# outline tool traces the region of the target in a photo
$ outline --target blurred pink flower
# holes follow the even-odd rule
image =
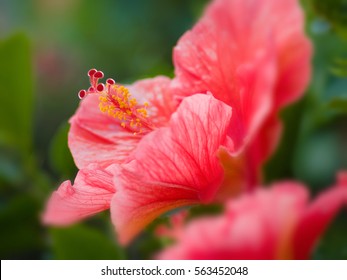
[[[73,185],[68,181],[63,183],[50,199],[44,217],[45,223],[66,224],[111,207],[112,220],[122,242],[127,243],[147,224],[164,212],[177,207],[199,203],[208,203],[216,199],[222,200],[258,183],[261,165],[274,149],[280,134],[280,124],[277,118],[278,110],[301,96],[309,78],[311,47],[303,32],[303,18],[296,0],[265,0],[259,1],[241,0],[216,0],[208,7],[204,16],[193,29],[184,35],[174,50],[175,76],[173,80],[163,77],[140,81],[126,88],[109,79],[105,86],[97,81],[104,75],[95,69],[90,72],[91,88],[80,92],[80,96],[85,97],[76,113],[70,120],[69,146],[77,166],[80,170]],[[98,108],[99,101],[101,111],[109,114],[102,114]]]
[[[215,217],[205,218],[191,222],[184,230],[180,230],[177,243],[160,254],[158,258],[165,259],[308,259],[319,239],[342,207],[347,205],[347,172],[340,174],[337,185],[325,191],[312,202],[308,202],[309,196],[306,188],[297,182],[283,182],[275,184],[269,189],[258,189],[254,193],[245,195],[238,199],[227,203],[224,215]]]

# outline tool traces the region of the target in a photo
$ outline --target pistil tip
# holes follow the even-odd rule
[[[105,87],[104,84],[100,83],[101,84],[98,84],[96,89],[97,89],[98,92],[100,92],[104,91]]]
[[[78,94],[78,96],[81,100],[82,99],[87,95],[87,92],[84,90],[80,90]]]
[[[88,76],[91,77],[96,73],[97,73],[97,70],[96,69],[92,69],[88,71]]]
[[[99,71],[97,71],[94,75],[94,77],[100,79],[104,77],[104,76],[103,72]]]
[[[111,78],[107,79],[106,83],[110,85],[116,84],[114,83],[116,82],[112,79]]]

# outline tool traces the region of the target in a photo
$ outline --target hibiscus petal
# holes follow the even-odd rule
[[[259,190],[253,195],[246,196],[234,202],[229,202],[227,210],[227,214],[231,220],[232,224],[230,231],[233,237],[230,244],[230,249],[235,258],[260,259],[292,259],[291,242],[292,233],[298,220],[306,206],[309,196],[307,189],[302,185],[296,182],[289,182],[276,183],[269,190]]]
[[[211,200],[223,176],[222,168],[217,157],[217,151],[222,146],[227,146],[231,148],[232,144],[229,137],[227,137],[227,131],[231,124],[231,119],[232,109],[224,103],[219,101],[210,95],[197,94],[183,100],[178,109],[172,116],[168,127],[161,128],[154,131],[143,138],[130,158],[136,162],[136,170],[143,172],[143,178],[148,181],[156,181],[165,183],[185,186],[199,192],[202,200],[206,201]]]
[[[319,239],[322,236],[329,225],[336,216],[343,206],[347,206],[347,172],[345,172],[340,174],[338,185],[324,192],[308,207],[298,223],[293,240],[293,246],[295,249],[294,253],[296,259],[308,259]]]
[[[175,186],[168,184],[153,182],[145,182],[132,174],[126,174],[127,178],[117,178],[127,186],[123,186],[119,182],[120,190],[113,198],[111,204],[111,218],[118,234],[119,243],[126,244],[129,242],[147,225],[160,215],[172,209],[188,205],[192,205],[198,203],[198,195],[196,191],[185,188],[181,186]]]
[[[278,110],[284,106],[298,99],[303,93],[310,79],[311,71],[311,66],[312,46],[304,31],[305,22],[304,15],[299,5],[299,0],[286,0],[282,1],[272,0],[263,0],[259,4],[263,6],[268,6],[271,11],[271,16],[263,22],[273,29],[273,35],[275,39],[277,51],[278,71],[274,107]]]
[[[115,194],[116,190],[113,184],[113,174],[108,169],[106,170],[99,169],[97,165],[90,165],[87,169],[83,169],[78,172],[73,186],[70,181],[66,181],[61,184],[58,190],[53,193],[48,202],[43,217],[43,222],[47,224],[58,225],[68,225],[81,219],[102,211],[108,209],[110,206],[111,197]]]
[[[211,91],[216,98],[225,102],[234,109],[234,125],[229,133],[234,142],[236,151],[245,144],[256,132],[264,119],[269,113],[272,107],[273,92],[276,76],[276,54],[273,42],[270,36],[271,31],[265,17],[272,17],[271,11],[267,11],[264,1],[234,0],[213,1],[202,18],[193,29],[182,36],[174,50],[174,60],[176,77],[173,81],[173,87],[176,93],[183,96]]]
[[[243,156],[249,179],[248,186],[254,186],[259,183],[260,175],[260,167],[270,156],[278,144],[281,133],[281,123],[278,117],[278,113],[281,108],[298,99],[302,94],[310,79],[312,48],[310,43],[304,32],[304,17],[297,0],[215,0],[207,9],[203,17],[192,30],[187,32],[180,40],[174,50],[174,60],[176,77],[173,81],[172,85],[177,94],[185,96],[200,92],[211,91],[215,97],[226,102],[233,108],[235,124],[229,134],[234,142],[236,151],[243,151],[244,146],[249,145],[246,152]]]
[[[229,248],[226,247],[224,242],[228,236],[228,230],[227,228],[228,222],[225,217],[209,218],[205,217],[195,221],[188,225],[184,232],[178,236],[178,245],[168,248],[157,256],[158,259],[175,260],[215,260],[230,259],[230,255]]]
[[[113,163],[122,163],[136,146],[140,139],[139,136],[122,129],[118,124],[114,123],[107,125],[107,123],[103,122],[105,131],[94,131],[92,133],[90,128],[83,125],[76,121],[72,121],[69,133],[68,142],[69,147],[74,159],[76,166],[80,169],[86,168],[90,163],[96,163],[105,168]],[[110,131],[114,134],[112,138],[106,138]],[[90,115],[91,119],[94,116]]]
[[[263,124],[259,131],[259,135],[251,145],[250,150],[251,161],[255,167],[263,164],[273,152],[277,146],[281,137],[282,126],[277,113],[284,107],[300,98],[309,82],[311,74],[311,67],[312,47],[310,42],[304,32],[304,17],[297,0],[286,0],[282,1],[272,0],[259,1],[259,5],[266,6],[272,11],[270,16],[266,17],[267,25],[273,29],[272,33],[275,41],[277,52],[277,59],[278,71],[274,97],[273,108],[271,113]]]
[[[122,175],[117,177],[117,194],[113,199],[111,208],[112,218],[120,237],[123,242],[127,242],[147,224],[162,213],[170,209],[189,204],[211,201],[223,178],[223,171],[219,163],[216,153],[220,146],[230,144],[227,138],[227,131],[230,124],[231,108],[225,104],[208,95],[197,94],[183,100],[178,109],[172,116],[168,127],[160,128],[145,136],[131,156],[132,161],[127,166]]]
[[[271,114],[265,121],[261,127],[258,134],[244,151],[244,157],[248,159],[248,164],[246,168],[247,176],[248,180],[247,185],[248,189],[252,189],[261,181],[262,173],[260,169],[269,158],[273,153],[276,149],[280,140],[283,129],[283,126],[277,115]]]
[[[177,100],[174,99],[172,92],[169,86],[171,80],[164,76],[158,76],[151,79],[146,79],[138,81],[128,88],[134,96],[142,103],[146,101],[150,104],[147,110],[152,122],[157,126],[162,126],[167,124],[171,116],[177,108],[178,104]]]
[[[134,133],[121,127],[118,120],[103,113],[99,110],[99,100],[97,95],[90,94],[82,100],[79,108],[76,113],[70,120],[71,127],[69,132],[68,143],[77,167],[80,169],[84,168],[91,163],[97,163],[101,166],[106,167],[113,163],[122,163],[124,160],[136,146],[141,138],[141,134],[134,135]],[[129,87],[131,94],[140,101],[149,101],[149,113],[153,114],[153,120],[155,124],[160,124],[166,122],[173,109],[169,106],[165,109],[164,103],[172,104],[172,98],[169,91],[167,90],[170,79],[161,76],[151,79],[147,79],[140,81]]]

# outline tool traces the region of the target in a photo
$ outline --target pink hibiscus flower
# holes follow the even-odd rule
[[[80,170],[73,185],[68,181],[63,183],[50,199],[44,217],[45,223],[58,224],[69,224],[82,218],[111,207],[112,218],[118,229],[121,241],[125,242],[130,240],[137,232],[161,213],[173,208],[188,205],[211,201],[223,179],[223,170],[216,155],[217,150],[223,147],[229,150],[233,150],[233,144],[226,132],[230,124],[232,109],[227,105],[206,94],[196,94],[183,100],[177,109],[172,115],[166,126],[154,128],[146,134],[145,131],[134,135],[134,130],[149,130],[159,119],[149,117],[138,122],[139,126],[131,125],[132,120],[132,114],[126,114],[128,119],[118,120],[125,125],[125,137],[135,138],[137,142],[125,159],[120,157],[108,165],[108,159],[100,158],[95,154],[100,162],[94,163],[89,163]],[[89,95],[84,103],[89,102],[97,96]],[[79,151],[93,157],[93,153],[83,150]],[[79,123],[72,120],[72,131]],[[108,97],[110,92],[101,92],[101,100],[106,93]],[[111,108],[109,114],[113,114],[120,110],[115,111]],[[136,171],[140,169],[142,173],[135,173],[135,166]],[[144,109],[135,107],[135,111]],[[137,199],[140,193],[141,197]]]
[[[113,181],[113,177],[117,174],[118,166],[126,161],[130,154],[137,146],[142,138],[156,127],[167,123],[172,113],[177,106],[168,90],[169,79],[165,77],[159,77],[139,81],[127,88],[117,84],[111,79],[107,79],[106,86],[98,81],[104,76],[102,72],[93,69],[88,72],[91,85],[89,89],[79,91],[79,97],[83,99],[77,112],[70,120],[71,125],[68,137],[68,143],[75,162],[79,170],[73,185],[68,181],[63,182],[59,188],[53,194],[49,200],[42,220],[47,224],[62,225],[67,225],[86,217],[110,208],[111,199],[116,191],[116,186]],[[143,106],[136,103],[142,99],[152,102],[148,109],[145,101]]]
[[[342,207],[347,205],[347,173],[341,173],[337,185],[324,192],[312,202],[308,202],[309,195],[306,188],[297,182],[283,182],[275,184],[269,189],[258,189],[254,193],[245,195],[238,199],[227,203],[224,215],[215,217],[205,218],[191,222],[185,229],[179,231],[177,243],[160,254],[158,258],[165,259],[308,259],[326,229]]]
[[[44,219],[47,223],[66,224],[111,207],[112,220],[122,242],[127,243],[147,224],[164,212],[177,207],[199,203],[208,203],[216,199],[224,199],[258,183],[261,165],[275,147],[280,133],[280,125],[276,115],[279,109],[300,97],[309,79],[311,47],[303,32],[303,21],[302,14],[295,0],[265,0],[261,1],[241,0],[216,0],[208,7],[204,16],[193,29],[184,35],[175,48],[174,57],[176,76],[173,80],[163,77],[140,81],[126,88],[116,84],[109,79],[104,86],[97,81],[104,75],[95,69],[90,71],[91,89],[80,92],[80,97],[85,97],[76,113],[70,121],[69,145],[79,171],[73,186],[67,180],[53,195],[48,204]]]

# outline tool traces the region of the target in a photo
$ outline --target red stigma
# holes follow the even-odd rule
[[[88,76],[91,77],[95,75],[96,72],[97,74],[97,70],[96,69],[92,69],[88,71]]]
[[[97,94],[99,93],[103,95],[109,95],[113,90],[112,85],[114,85],[117,83],[112,79],[110,78],[106,80],[106,83],[99,83],[99,80],[103,78],[104,77],[104,73],[93,68],[88,71],[88,74],[90,83],[90,87],[86,90],[80,90],[77,96],[81,99],[90,94]]]
[[[78,96],[81,100],[82,99],[87,95],[87,92],[84,90],[80,90],[78,94]]]
[[[94,77],[99,79],[104,77],[104,76],[103,72],[99,71],[97,71],[94,75]]]
[[[115,81],[114,80],[109,78],[110,79],[107,79],[106,83],[110,85],[116,84],[115,83]]]
[[[96,90],[100,92],[104,91],[105,88],[104,84],[98,84],[96,89],[98,89]]]

